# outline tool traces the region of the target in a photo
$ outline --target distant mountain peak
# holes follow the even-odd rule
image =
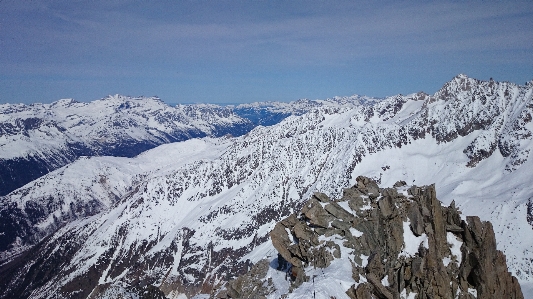
[[[114,94],[116,95],[109,95],[101,99],[101,100],[106,101],[152,101],[161,101],[160,97],[155,96],[147,97],[143,96],[139,96],[135,97],[118,94]]]
[[[81,103],[72,98],[67,98],[65,99],[61,99],[57,101],[52,103],[52,105],[65,106],[67,106],[72,104]]]

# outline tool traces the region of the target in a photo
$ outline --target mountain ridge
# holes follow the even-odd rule
[[[192,138],[210,136],[216,137],[231,133],[237,136],[245,133],[253,127],[250,122],[221,107],[191,106],[170,107],[157,98],[135,98],[116,95],[88,103],[80,103],[68,98],[49,104],[16,105],[0,104],[0,164],[3,170],[0,174],[0,194],[4,195],[17,188],[51,171],[74,161],[81,156],[99,156],[106,155],[132,157],[146,150],[165,143],[180,141]]]
[[[39,230],[49,236],[36,246],[23,235],[18,236],[22,243],[32,246],[34,256],[14,268],[9,284],[38,293],[44,299],[55,290],[68,297],[81,281],[102,294],[108,289],[123,289],[144,281],[175,297],[180,293],[190,296],[209,291],[215,285],[245,271],[273,251],[267,235],[275,223],[299,208],[317,190],[336,197],[354,182],[357,173],[374,178],[379,184],[392,185],[399,177],[422,184],[435,183],[446,205],[453,200],[467,213],[493,221],[497,240],[506,239],[513,244],[497,243],[508,257],[508,266],[521,282],[532,281],[527,251],[533,244],[519,235],[531,232],[531,225],[527,222],[528,200],[533,194],[529,181],[532,167],[529,151],[532,147],[531,136],[532,87],[501,83],[464,78],[455,78],[432,97],[423,93],[391,97],[371,105],[321,107],[299,116],[291,116],[273,127],[259,127],[238,138],[204,139],[166,145],[166,149],[193,151],[202,144],[211,149],[207,155],[172,165],[174,156],[161,157],[157,149],[144,153],[148,161],[158,156],[159,161],[137,172],[118,167],[114,173],[128,174],[126,178],[110,173],[104,182],[129,182],[131,189],[120,194],[110,207],[98,212],[62,218],[62,212],[68,213],[71,205],[46,187],[57,181],[58,190],[70,190],[62,183],[61,169],[5,197],[1,201],[15,203],[22,218],[13,221],[28,222],[29,230],[21,232],[32,237]],[[42,281],[42,285],[26,285],[20,279],[26,263],[34,264],[36,273],[50,267],[43,258],[64,250],[73,253],[60,255],[63,268],[55,268],[56,278]],[[76,171],[87,176],[83,180],[78,203],[89,208],[90,199],[83,192],[106,197],[99,173],[112,162],[97,157],[86,160],[102,165],[91,173]],[[29,202],[32,207],[54,207],[35,219],[24,215]],[[17,236],[0,238],[5,246],[17,249]],[[54,212],[59,223],[66,220],[59,230],[54,229]],[[87,169],[77,162],[69,165],[69,169]],[[161,163],[168,163],[171,167],[160,170]],[[41,196],[23,197],[33,191]],[[91,272],[91,282],[82,279]],[[4,284],[6,292],[14,290]],[[108,265],[105,269],[96,265]]]
[[[62,99],[49,104],[0,104],[0,164],[3,170],[0,174],[0,195],[4,195],[53,170],[72,162],[82,156],[116,156],[131,157],[162,144],[202,137],[218,137],[228,134],[236,137],[245,134],[258,125],[266,126],[276,124],[291,115],[300,115],[322,105],[345,105],[356,100],[357,96],[347,97],[344,101],[336,100],[319,101],[301,100],[289,103],[272,102],[233,106],[221,106],[213,104],[197,104],[169,106],[157,97],[133,97],[118,95],[110,96],[87,103],[78,102],[72,99]]]

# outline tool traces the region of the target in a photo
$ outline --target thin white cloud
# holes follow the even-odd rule
[[[121,11],[94,11],[81,17],[75,13],[47,8],[51,16],[68,23],[48,30],[31,25],[20,29],[25,31],[28,44],[36,46],[32,53],[46,57],[46,53],[39,53],[39,45],[50,51],[84,54],[88,51],[97,56],[139,57],[144,59],[156,56],[167,58],[207,61],[249,60],[254,60],[250,55],[264,55],[269,64],[280,58],[280,64],[293,63],[299,64],[311,61],[321,64],[345,62],[354,59],[386,55],[426,54],[454,51],[522,49],[533,49],[533,31],[526,29],[532,23],[521,7],[504,5],[506,9],[492,3],[479,5],[450,2],[417,4],[410,3],[392,4],[359,11],[346,11],[339,15],[321,15],[286,17],[280,20],[265,20],[219,23],[210,23],[207,18],[203,23],[182,23],[178,18],[173,22],[152,16],[145,17]]]

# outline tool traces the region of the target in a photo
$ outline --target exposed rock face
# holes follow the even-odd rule
[[[508,272],[505,257],[501,251],[496,250],[495,236],[490,222],[484,222],[473,216],[463,218],[453,202],[449,207],[445,207],[437,200],[434,185],[421,187],[414,186],[408,187],[401,180],[391,188],[380,189],[375,182],[365,177],[358,177],[355,187],[346,189],[341,199],[332,200],[324,194],[316,193],[299,212],[291,215],[278,223],[270,234],[273,244],[279,253],[278,262],[284,260],[291,264],[286,272],[291,279],[291,286],[286,298],[291,298],[291,293],[304,283],[314,279],[312,269],[322,268],[325,272],[335,259],[342,259],[346,263],[351,263],[353,283],[344,293],[352,299],[369,298],[392,299],[403,298],[431,298],[524,298],[517,280]],[[261,266],[229,283],[226,291],[219,293],[219,298],[270,298],[272,293],[272,278],[265,277],[266,270],[258,271],[267,264],[262,261]],[[327,297],[333,294],[320,294]],[[254,292],[250,292],[251,285]]]

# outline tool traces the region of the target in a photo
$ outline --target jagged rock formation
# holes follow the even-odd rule
[[[288,275],[292,281],[289,294],[283,294],[284,298],[302,298],[295,294],[300,287],[311,291],[315,278],[313,269],[322,268],[325,272],[335,259],[351,265],[351,276],[353,283],[345,292],[345,296],[353,299],[370,298],[390,299],[403,298],[419,298],[524,298],[517,280],[508,271],[505,258],[502,252],[496,249],[496,241],[491,223],[482,221],[476,216],[463,217],[453,203],[446,208],[437,200],[434,186],[407,187],[405,182],[400,181],[391,188],[381,189],[373,180],[360,176],[355,186],[344,190],[344,195],[336,201],[321,193],[315,194],[300,211],[278,222],[270,234],[274,246],[279,253],[278,261],[283,260],[289,263]],[[226,290],[217,293],[217,298],[273,298],[277,295],[273,289],[272,277],[267,277],[264,261],[250,272],[228,283]],[[334,295],[319,291],[319,299]],[[317,290],[310,293],[308,299],[317,296]],[[331,280],[332,285],[337,283]]]

